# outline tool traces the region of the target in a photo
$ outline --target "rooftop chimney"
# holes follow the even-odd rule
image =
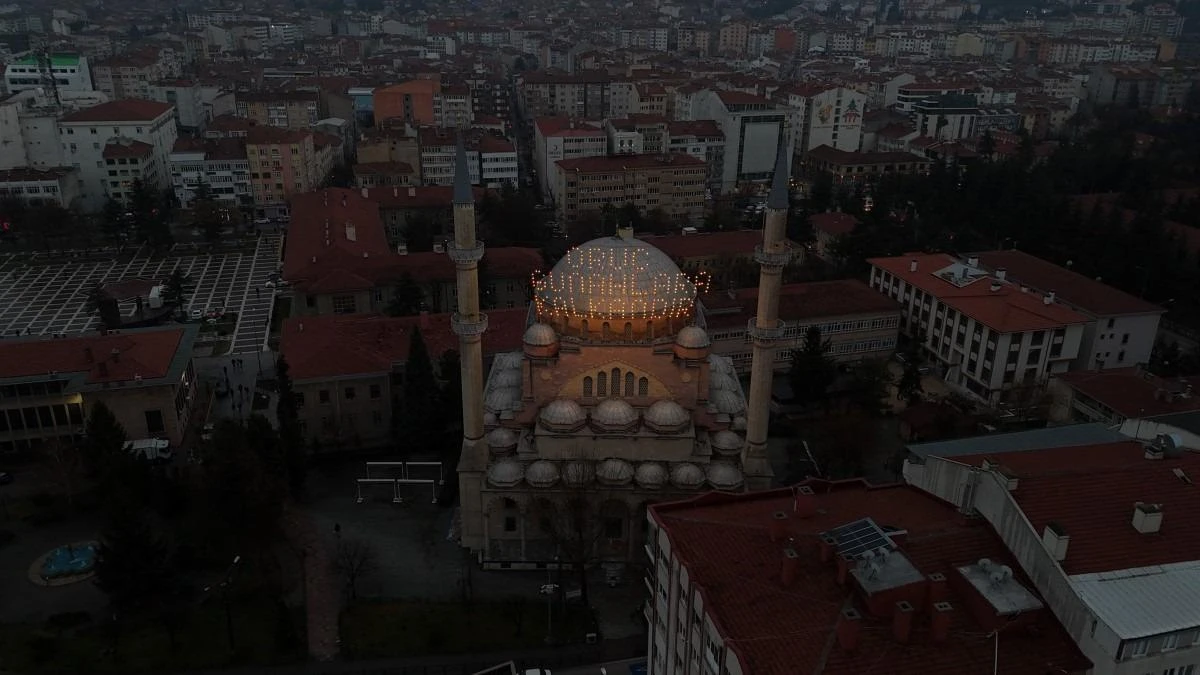
[[[304,333],[304,326],[303,322],[299,322],[298,325],[298,332],[302,333],[303,331]]]
[[[843,586],[848,583],[849,576],[849,572],[854,566],[854,560],[844,554],[837,557],[837,583]]]
[[[341,198],[341,206],[346,208],[347,204],[347,197],[344,193]]]
[[[893,634],[898,643],[904,644],[908,643],[911,633],[915,611],[913,605],[907,601],[902,600],[895,603],[893,615]]]
[[[811,488],[807,486],[801,486],[795,490],[794,510],[797,516],[803,519],[810,518],[817,514],[817,506],[816,497]]]
[[[1132,521],[1132,524],[1139,533],[1146,534],[1158,533],[1161,528],[1163,513],[1161,504],[1144,503],[1139,501],[1135,503]]]
[[[788,519],[788,515],[782,511],[777,511],[772,516],[770,523],[770,538],[772,542],[779,542],[785,539],[787,535]]]
[[[84,355],[85,362],[90,363],[94,362],[94,354],[92,348],[89,346],[85,346],[83,351]]]
[[[990,292],[996,292],[1001,289],[1002,285],[998,279],[994,279],[990,285]]]
[[[1051,290],[1043,297],[1043,301],[1045,305],[1050,305],[1055,301],[1056,297],[1056,291]]]
[[[836,631],[838,642],[843,651],[850,652],[854,651],[858,645],[859,633],[861,626],[861,614],[854,608],[843,609],[838,619]]]
[[[911,272],[916,272],[918,269],[918,262],[915,258],[910,261],[909,270]]]
[[[819,558],[822,563],[827,563],[832,560],[836,549],[836,539],[831,535],[826,534],[821,537],[819,544]]]
[[[367,187],[362,187],[361,190],[361,195],[363,199],[367,199],[369,196],[369,192]]]
[[[995,271],[995,278],[1001,281],[1005,281],[1007,277],[1007,270],[1004,268],[1000,268]]]
[[[948,597],[948,589],[946,576],[940,572],[930,574],[927,578],[927,601],[926,606],[931,611],[939,603],[945,601]]]
[[[967,257],[967,265],[972,268],[975,268],[979,266],[979,258],[974,255]]]
[[[120,350],[117,348],[113,348],[111,351],[111,355],[113,362],[120,362]]]
[[[1069,536],[1059,524],[1051,522],[1044,527],[1042,540],[1044,545],[1048,551],[1056,561],[1060,562],[1064,561],[1066,556],[1069,542]]]
[[[409,198],[415,198],[416,196],[416,188],[414,187],[409,187],[407,191],[407,194]]]
[[[345,234],[347,240],[352,242],[356,241],[356,231],[355,227],[352,222],[348,221],[345,224]]]
[[[952,618],[953,606],[951,603],[943,601],[935,604],[931,615],[931,637],[934,643],[944,643],[948,638],[951,616]]]
[[[783,556],[781,566],[781,583],[785,588],[789,588],[795,583],[799,568],[799,556],[794,548],[789,547],[783,550]]]

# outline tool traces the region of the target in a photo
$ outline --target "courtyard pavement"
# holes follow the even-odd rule
[[[87,291],[94,283],[113,283],[137,279],[164,281],[176,268],[190,276],[195,285],[185,309],[206,312],[221,308],[238,315],[238,323],[233,336],[233,353],[247,353],[262,349],[266,342],[273,302],[273,290],[264,288],[270,273],[278,268],[282,247],[280,234],[261,234],[254,253],[226,252],[184,255],[151,256],[138,253],[129,259],[69,260],[31,264],[10,255],[0,259],[0,336],[19,335],[45,335],[79,333],[94,329],[98,324],[98,317],[86,311]],[[137,302],[131,300],[120,303],[123,315],[133,315]]]
[[[0,622],[41,622],[53,614],[72,611],[88,611],[95,617],[108,606],[107,597],[89,580],[65,586],[48,587],[32,584],[28,575],[29,567],[38,557],[59,546],[69,543],[96,539],[100,528],[100,517],[74,517],[60,524],[36,527],[20,521],[4,520],[5,515],[0,511],[0,529],[9,529],[16,535],[12,542],[0,549]]]

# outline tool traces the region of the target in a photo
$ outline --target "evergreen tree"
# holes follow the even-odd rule
[[[810,326],[805,334],[803,345],[798,349],[794,350],[789,375],[789,380],[796,402],[804,406],[825,402],[828,390],[836,378],[836,365],[828,355],[829,343],[822,339],[820,327]]]
[[[182,312],[195,285],[190,276],[185,274],[181,268],[176,268],[165,281],[163,291],[163,299],[165,303],[175,305]]]
[[[195,188],[193,206],[193,225],[201,231],[206,241],[211,244],[219,241],[221,237],[221,231],[224,224],[222,210],[213,195],[208,185],[201,183]]]
[[[439,360],[438,373],[442,381],[439,398],[439,410],[441,414],[441,422],[439,426],[445,433],[444,451],[443,455],[447,461],[453,461],[457,454],[461,432],[462,386],[460,356],[459,351],[451,349],[443,353]]]
[[[905,362],[901,378],[897,386],[898,396],[910,406],[920,401],[923,390],[922,386],[919,361],[915,354],[909,353]]]
[[[109,196],[104,205],[101,217],[101,229],[106,238],[112,243],[118,243],[128,224],[125,216],[126,210],[124,205]]]
[[[985,159],[990,160],[996,151],[996,147],[995,140],[989,128],[983,134],[980,138],[978,146],[978,153]]]
[[[95,568],[97,586],[107,594],[115,607],[123,611],[146,606],[172,590],[179,581],[175,576],[170,547],[164,538],[155,531],[143,510],[135,507],[127,509],[109,519],[109,523],[102,533]]]
[[[402,426],[404,437],[410,440],[411,447],[419,452],[426,452],[440,440],[440,433],[432,428],[431,421],[439,419],[437,395],[439,389],[425,342],[419,329],[413,329],[408,356],[405,366],[403,389],[403,422]]]
[[[83,445],[86,467],[95,472],[99,472],[114,460],[128,454],[124,447],[128,439],[125,430],[108,406],[98,401],[93,405],[85,425],[85,441]]]
[[[385,313],[393,317],[414,316],[420,314],[424,307],[424,294],[421,288],[409,273],[405,272],[394,287],[391,299],[385,309]]]
[[[279,432],[279,439],[291,494],[295,498],[299,498],[303,495],[307,470],[306,443],[300,428],[298,407],[292,381],[290,377],[290,367],[281,353],[276,363],[276,376],[279,399],[276,406],[276,414]]]

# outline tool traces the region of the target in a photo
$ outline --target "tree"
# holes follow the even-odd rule
[[[306,445],[300,429],[298,406],[290,374],[290,367],[282,353],[276,363],[276,376],[279,399],[276,406],[276,414],[281,448],[287,473],[288,483],[293,497],[298,498],[303,494],[307,470]]]
[[[405,272],[394,286],[391,299],[385,309],[385,313],[391,316],[397,317],[418,315],[424,309],[424,294],[420,286],[416,282],[410,273]]]
[[[837,374],[836,365],[828,355],[829,342],[822,339],[821,329],[814,325],[807,329],[803,343],[799,349],[794,350],[789,375],[789,382],[792,389],[794,398],[799,405],[806,406],[825,401],[829,387],[833,384]]]
[[[514,637],[520,638],[523,634],[525,621],[528,611],[530,603],[526,597],[521,595],[513,595],[505,600],[503,604],[504,612],[505,616],[513,622],[514,626]]]
[[[50,461],[50,467],[55,481],[66,497],[68,506],[73,506],[77,487],[80,481],[84,463],[81,454],[70,444],[56,437],[45,441],[42,446],[46,456]]]
[[[194,191],[193,214],[193,225],[201,230],[206,241],[211,244],[220,240],[224,221],[224,217],[221,208],[213,196],[210,187],[205,183],[200,183]]]
[[[118,303],[105,291],[102,283],[96,281],[86,290],[85,311],[91,314],[97,314],[102,325],[106,327],[113,327],[120,326],[122,322]]]
[[[117,243],[126,231],[128,224],[125,214],[126,210],[122,204],[109,196],[104,205],[101,217],[101,229],[107,239],[112,243]]]
[[[132,218],[134,230],[138,239],[156,248],[167,248],[172,242],[169,223],[170,216],[169,207],[158,190],[145,184],[139,179],[134,179],[128,205]]]
[[[671,220],[666,212],[660,207],[655,207],[646,212],[644,220],[644,229],[652,233],[661,235],[670,233],[672,226]]]
[[[809,193],[808,205],[812,212],[824,212],[833,207],[834,189],[834,183],[832,173],[821,171],[813,180]]]
[[[842,479],[863,475],[864,450],[874,439],[864,438],[864,430],[873,429],[872,421],[860,412],[851,412],[846,414],[825,417],[814,422],[810,444],[813,449],[814,458],[822,475],[830,479]]]
[[[242,425],[229,421],[220,422],[214,430],[212,442],[207,445],[201,475],[201,496],[207,537],[206,548],[222,557],[255,553],[267,554],[280,533],[280,518],[285,497],[287,472],[278,437],[268,421],[255,413]]]
[[[901,378],[898,384],[897,393],[898,397],[906,402],[909,406],[914,405],[920,401],[923,390],[921,381],[920,366],[913,358],[905,361]]]
[[[442,233],[442,224],[437,215],[428,211],[415,211],[408,214],[405,220],[404,239],[405,246],[409,252],[432,252],[435,241]]]
[[[438,427],[444,431],[445,439],[442,444],[444,460],[453,462],[457,457],[461,435],[462,386],[459,351],[451,349],[444,352],[439,359],[438,374],[443,383],[440,389],[438,410],[441,414],[441,422]]]
[[[865,360],[853,365],[848,392],[850,402],[865,413],[874,416],[882,413],[888,389],[891,383],[891,378],[884,361],[880,360]]]
[[[990,160],[996,152],[996,147],[995,140],[989,128],[983,134],[980,138],[978,145],[978,153],[986,159]]]
[[[641,212],[637,205],[631,202],[627,202],[617,210],[617,227],[629,227],[636,231],[641,231],[643,228],[643,217]]]
[[[353,601],[358,599],[358,583],[377,570],[378,566],[376,551],[371,543],[361,539],[343,539],[339,538],[336,548],[334,563],[337,570],[344,578],[349,599]]]
[[[156,531],[143,510],[134,507],[110,518],[101,536],[95,565],[96,585],[109,596],[111,603],[121,612],[162,604],[167,597],[179,591],[180,581],[176,573],[172,550],[167,540]],[[173,630],[167,627],[174,642]]]
[[[403,431],[409,440],[409,445],[424,452],[439,440],[440,433],[431,428],[430,421],[439,418],[436,393],[439,389],[425,342],[419,329],[413,329],[408,356],[405,366],[403,389]]]
[[[124,447],[128,439],[125,430],[108,406],[99,400],[93,405],[85,425],[85,439],[83,444],[84,462],[86,468],[95,473],[99,473],[102,469],[111,464],[112,460],[128,454]]]
[[[194,288],[194,284],[190,276],[184,273],[181,268],[176,268],[165,281],[162,295],[164,302],[174,305],[182,312],[188,300],[190,293]]]

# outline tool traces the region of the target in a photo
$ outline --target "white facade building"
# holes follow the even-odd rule
[[[151,100],[167,103],[174,107],[176,120],[180,127],[188,130],[203,131],[209,121],[215,117],[224,114],[233,114],[236,110],[235,97],[233,93],[216,87],[206,86],[190,80],[165,80],[154,84],[149,88]]]
[[[783,140],[789,157],[794,151],[796,134],[787,132],[788,125],[794,127],[798,119],[797,111],[778,107],[767,99],[739,92],[706,90],[694,96],[689,120],[714,119],[724,134],[726,151],[722,168],[721,193],[734,191],[740,184],[766,181],[772,174],[776,149],[781,144],[781,136],[788,134]]]
[[[142,100],[119,100],[82,110],[62,117],[58,124],[58,138],[65,164],[78,168],[83,186],[80,208],[91,211],[100,210],[109,192],[108,179],[119,177],[119,169],[108,165],[104,153],[107,146],[114,144],[130,147],[132,143],[143,143],[151,147],[146,159],[138,159],[145,165],[141,169],[143,182],[154,188],[164,189],[170,186],[169,156],[177,137],[172,106],[164,103]]]
[[[542,195],[551,200],[559,198],[554,193],[554,168],[559,160],[606,156],[608,149],[608,137],[604,129],[598,124],[594,126],[590,123],[573,121],[563,117],[546,117],[535,120],[535,143],[534,162],[538,175]]]
[[[512,143],[502,139],[490,136],[486,136],[480,139],[478,150],[480,165],[480,182],[485,188],[498,189],[507,185],[516,188],[519,179],[518,158],[516,150]]]
[[[25,167],[5,170],[0,170],[0,200],[16,199],[30,206],[53,204],[65,208],[71,208],[80,195],[78,172],[72,168],[60,167],[43,170]]]
[[[250,166],[242,139],[180,139],[176,143],[169,157],[172,188],[180,204],[189,207],[195,196],[195,191],[200,184],[207,185],[212,196],[217,200],[240,206],[247,206],[253,203],[253,190],[250,180]]]
[[[867,95],[848,88],[815,84],[797,86],[777,92],[776,97],[798,112],[799,134],[796,144],[796,151],[802,154],[817,147],[824,145],[848,152],[856,152],[861,149],[862,137],[862,124],[867,103]]]
[[[81,92],[95,90],[87,57],[70,54],[51,54],[49,58],[50,72],[59,90]],[[45,64],[32,54],[8,63],[5,72],[5,87],[9,93],[35,89],[48,89],[48,75],[45,71]]]

